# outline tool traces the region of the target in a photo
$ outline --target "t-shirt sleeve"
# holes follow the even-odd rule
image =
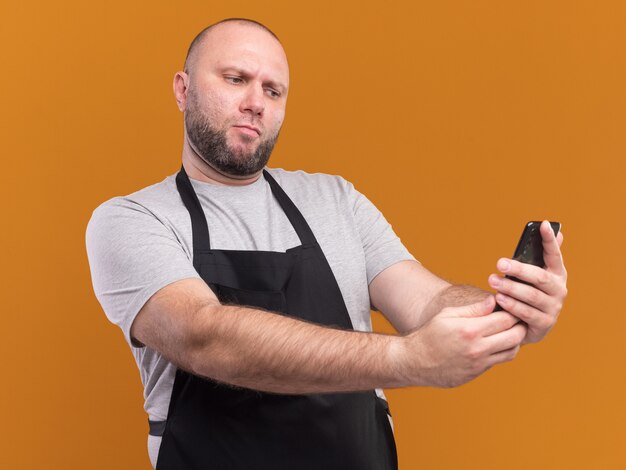
[[[404,245],[394,231],[392,227],[383,215],[367,197],[354,188],[353,184],[347,181],[349,198],[351,202],[357,228],[362,242],[366,260],[367,285],[383,270],[399,261],[408,260],[417,261]]]
[[[142,205],[124,198],[114,198],[99,206],[93,213],[86,230],[86,245],[94,292],[109,320],[120,327],[128,343],[136,348],[142,346],[130,338],[130,329],[135,317],[150,297],[160,289],[173,282],[187,278],[199,278],[191,260],[173,231],[167,227],[152,213]]]

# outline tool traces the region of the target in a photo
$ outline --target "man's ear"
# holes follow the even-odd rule
[[[184,112],[186,108],[187,96],[189,82],[189,78],[187,73],[179,71],[175,75],[173,81],[173,89],[177,105],[180,111]]]

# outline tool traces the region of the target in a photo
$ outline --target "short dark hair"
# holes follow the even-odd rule
[[[195,52],[195,50],[202,41],[207,33],[214,27],[220,24],[228,22],[237,22],[251,25],[263,29],[272,35],[276,40],[280,41],[277,35],[266,26],[259,22],[251,19],[243,18],[226,18],[208,26],[198,33],[192,41],[188,49],[184,65],[184,72],[188,74],[188,65],[190,56]]]

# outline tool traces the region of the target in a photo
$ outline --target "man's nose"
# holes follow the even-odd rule
[[[240,110],[245,113],[250,113],[254,115],[261,116],[263,113],[265,105],[264,96],[264,91],[262,86],[251,83],[247,88],[245,94],[241,103]]]

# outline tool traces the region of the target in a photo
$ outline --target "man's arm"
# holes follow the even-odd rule
[[[162,288],[145,304],[135,319],[131,328],[132,337],[162,354],[178,366],[195,374],[239,386],[277,393],[314,393],[362,390],[380,387],[396,387],[418,385],[450,387],[469,381],[495,364],[513,359],[525,332],[525,327],[512,327],[516,319],[504,312],[487,316],[496,303],[491,295],[482,303],[446,309],[425,327],[406,335],[398,336],[339,330],[312,324],[270,312],[246,307],[221,305],[207,285],[199,279],[184,279]]]
[[[447,307],[457,307],[471,304],[482,301],[491,294],[487,291],[468,285],[454,285],[438,277],[429,271],[416,261],[408,260],[398,262],[385,269],[373,279],[369,286],[370,299],[373,306],[384,314],[398,332],[405,333],[422,326],[426,323],[436,314]]]
[[[528,283],[526,284],[492,274],[489,278],[489,284],[498,291],[495,299],[503,309],[528,324],[528,331],[524,343],[536,342],[543,338],[555,324],[567,293],[566,285],[567,275],[560,249],[563,239],[562,232],[555,238],[549,223],[543,222],[541,228],[546,269],[504,258],[498,261],[498,269],[504,274],[516,277]],[[488,292],[470,285],[453,285],[436,276],[415,261],[401,261],[390,266],[374,278],[369,286],[370,297],[372,305],[383,313],[399,332],[407,332],[423,326],[444,308],[471,304],[492,295]]]

